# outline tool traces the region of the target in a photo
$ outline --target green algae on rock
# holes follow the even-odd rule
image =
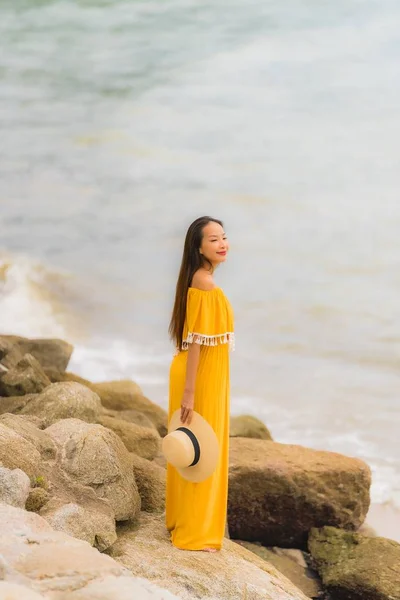
[[[318,529],[314,527],[310,533],[308,544],[309,550],[324,584],[337,600],[400,600],[400,544],[392,540],[378,537],[373,538],[327,526]]]

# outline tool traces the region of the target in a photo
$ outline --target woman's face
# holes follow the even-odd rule
[[[210,221],[203,229],[203,237],[200,248],[200,253],[211,262],[214,266],[225,261],[229,250],[229,244],[225,233],[222,227],[218,223]]]

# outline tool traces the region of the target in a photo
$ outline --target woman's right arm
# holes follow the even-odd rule
[[[186,423],[190,425],[192,419],[194,407],[194,398],[196,379],[200,355],[200,345],[196,343],[190,343],[188,350],[185,385],[184,392],[181,404],[181,423]]]

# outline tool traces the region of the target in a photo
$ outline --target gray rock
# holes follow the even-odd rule
[[[93,510],[92,506],[89,510],[75,503],[62,504],[59,500],[50,500],[46,505],[44,510],[40,513],[53,528],[57,531],[61,531],[74,537],[88,542],[91,546],[95,546],[100,551],[104,551],[109,547],[117,540],[117,536],[115,526],[114,514],[111,509],[106,515],[104,510],[100,511]]]
[[[19,469],[15,469],[11,470],[0,466],[0,501],[16,507],[24,508],[29,494],[30,486],[30,479],[24,472]]]
[[[100,416],[101,404],[98,395],[85,386],[75,382],[65,383],[57,383],[49,385],[44,392],[35,397],[21,409],[20,413],[34,415],[42,419],[45,423],[48,426],[62,419],[74,418],[91,423],[96,422]]]
[[[0,582],[0,598],[16,600],[38,600],[44,598],[52,598],[56,600],[129,600],[134,598],[139,600],[173,600],[176,596],[145,579],[134,577],[128,570],[108,556],[90,547],[88,543],[73,538],[61,532],[54,531],[46,521],[37,515],[0,503],[0,557],[4,557],[1,565],[6,582]],[[11,596],[2,595],[2,590]]]
[[[134,518],[140,510],[140,498],[133,471],[131,456],[120,439],[114,432],[99,425],[91,425],[77,419],[65,419],[50,426],[46,431],[58,445],[60,449],[60,465],[70,478],[84,486],[90,486],[95,492],[98,497],[108,500],[115,513],[116,520],[124,520]]]

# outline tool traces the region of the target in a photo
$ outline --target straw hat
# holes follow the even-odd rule
[[[193,411],[192,419],[190,425],[182,423],[180,418],[181,410],[177,409],[173,414],[170,420],[168,430],[168,434],[162,439],[162,452],[168,462],[174,466],[182,477],[192,482],[199,482],[203,481],[213,474],[216,467],[218,459],[219,451],[218,439],[211,425],[197,412]]]

